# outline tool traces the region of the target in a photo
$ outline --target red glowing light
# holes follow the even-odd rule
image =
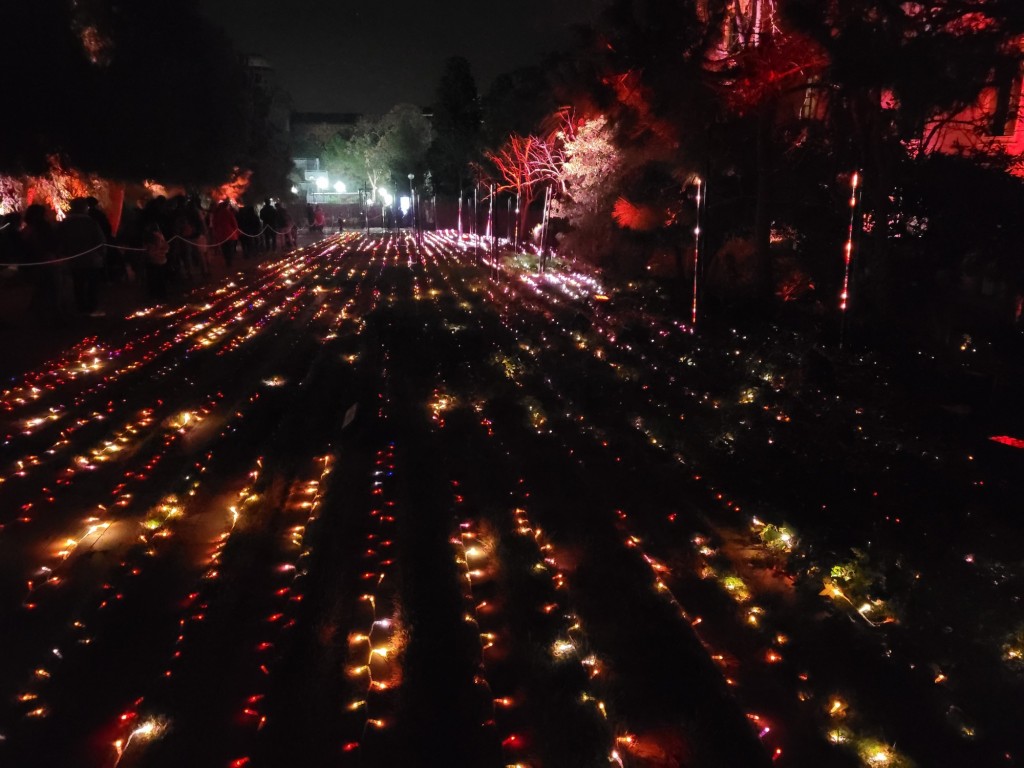
[[[994,442],[1020,449],[1024,449],[1024,439],[1010,437],[1008,436],[993,436],[988,439]]]

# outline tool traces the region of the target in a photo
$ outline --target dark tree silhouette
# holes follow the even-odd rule
[[[18,77],[10,79],[4,99],[20,113],[22,119],[4,121],[4,135],[0,145],[0,169],[11,173],[40,172],[54,155],[66,166],[118,180],[156,179],[162,182],[199,186],[223,183],[239,168],[257,171],[263,187],[282,185],[287,172],[285,143],[271,128],[265,96],[248,81],[243,64],[224,33],[201,16],[195,0],[169,0],[157,4],[140,0],[43,0],[10,5],[0,28],[0,43],[9,59],[19,62]]]
[[[447,194],[456,194],[470,182],[469,165],[478,159],[481,147],[481,124],[482,116],[479,97],[469,62],[463,57],[452,57],[447,60],[437,91],[433,111],[433,139],[428,155],[428,164],[438,190]]]

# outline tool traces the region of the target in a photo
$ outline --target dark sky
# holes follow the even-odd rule
[[[559,48],[570,39],[570,24],[590,21],[604,4],[604,0],[515,0],[509,3],[451,0],[200,0],[200,5],[214,22],[224,27],[240,52],[264,55],[275,68],[277,81],[293,96],[295,110],[382,113],[397,103],[431,104],[445,58],[461,54],[471,62],[479,91],[485,92],[495,75],[521,66],[538,63],[545,52]]]

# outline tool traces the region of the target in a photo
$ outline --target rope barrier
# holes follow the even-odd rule
[[[82,257],[103,248],[109,248],[121,251],[142,252],[147,252],[147,248],[142,248],[120,245],[112,243],[101,243],[83,252],[68,256],[42,261],[7,263],[0,262],[0,267],[42,266],[62,263]],[[255,238],[259,237],[269,230],[278,235],[288,235],[290,230],[279,230],[274,227],[265,224],[258,233],[252,234],[248,233],[236,227],[230,235],[218,243],[203,243],[190,240],[180,235],[175,235],[166,241],[168,245],[179,240],[195,247],[218,248],[225,243],[235,239],[235,234],[240,234],[246,237]],[[0,228],[1,230],[11,225],[9,223]]]

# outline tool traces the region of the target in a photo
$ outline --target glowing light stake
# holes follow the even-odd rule
[[[460,189],[458,212],[457,230],[460,243],[463,236],[463,195]]]
[[[861,176],[859,171],[855,171],[851,178],[851,192],[849,200],[850,214],[847,239],[844,245],[844,275],[839,307],[842,313],[841,318],[840,349],[845,341],[846,315],[848,309],[850,296],[850,281],[856,222],[859,207],[861,183]]]
[[[518,251],[519,241],[520,209],[520,194],[517,190],[516,196],[515,211],[514,209],[515,217],[515,222],[513,236],[513,249],[516,253]]]
[[[119,765],[124,755],[128,750],[133,739],[147,740],[158,738],[164,732],[165,728],[164,724],[157,720],[151,719],[141,724],[132,731],[126,740],[117,739],[113,745],[116,752],[116,759],[113,764],[113,768]]]
[[[540,233],[540,254],[541,272],[545,271],[547,264],[548,249],[547,244],[548,227],[551,207],[552,189],[548,186],[545,192],[544,205],[542,211],[542,223]]]
[[[286,580],[273,594],[280,604],[274,610],[279,611],[272,615],[264,625],[266,633],[255,646],[256,656],[254,664],[265,680],[271,675],[274,665],[269,653],[275,648],[282,633],[296,625],[295,607],[303,601],[302,579],[308,573],[303,566],[304,560],[312,554],[312,547],[306,538],[306,532],[318,518],[323,495],[332,470],[333,456],[329,454],[314,460],[321,470],[318,476],[296,481],[293,485],[284,505],[285,510],[307,513],[305,524],[289,525],[285,532],[285,546],[292,551],[290,558],[275,567],[276,573],[281,574]],[[262,708],[266,693],[254,693],[246,698],[242,706],[242,716],[244,721],[253,725],[257,731],[262,730],[269,718]],[[280,616],[278,620],[272,621],[273,616]]]
[[[392,551],[395,542],[389,536],[395,524],[396,501],[390,497],[390,480],[395,471],[395,444],[390,442],[386,449],[377,450],[371,492],[375,504],[369,515],[375,520],[376,531],[367,534],[363,558],[367,569],[361,577],[368,582],[368,591],[358,598],[368,607],[369,623],[364,631],[349,634],[349,659],[353,662],[347,669],[349,676],[365,687],[349,705],[349,710],[362,716],[362,733],[358,740],[348,742],[343,748],[346,752],[359,749],[370,728],[378,730],[386,728],[388,721],[379,717],[375,710],[388,705],[388,700],[376,696],[400,686],[402,677],[401,660],[405,638],[397,610],[397,595],[391,574],[396,566]],[[377,611],[385,606],[396,606],[392,616],[380,616]]]
[[[667,585],[659,576],[666,566],[652,558],[644,556],[655,575],[655,588],[670,601],[675,602]],[[529,276],[523,275],[521,280],[535,289],[538,294],[542,294],[541,287],[547,287],[549,280],[539,281]],[[753,605],[748,611],[749,623],[756,627],[757,623],[764,612],[762,608]],[[636,423],[638,429],[651,439],[652,444],[664,448],[666,447],[663,441],[655,439],[655,435],[642,423]],[[722,502],[723,507],[730,511],[739,511],[739,505],[729,500],[720,493],[715,497]],[[769,651],[765,657],[768,663],[776,663],[781,660],[781,654],[775,651]],[[545,313],[554,330],[558,333],[564,334],[564,330],[557,323],[553,321],[550,314]],[[780,538],[780,542],[788,549],[793,543],[793,535],[789,533],[788,538],[784,540]],[[553,285],[570,296],[572,295],[566,290],[566,284],[556,281]],[[666,407],[663,403],[659,403],[653,399],[649,398],[649,402],[660,410],[664,410]],[[761,724],[762,737],[773,732],[769,727]],[[700,623],[701,619],[697,617],[691,620],[691,624],[695,626]],[[559,274],[547,276],[549,278],[554,278],[560,281],[564,276]],[[545,297],[547,301],[557,304],[557,300],[550,297]],[[688,618],[681,610],[681,606],[677,606],[681,612],[681,617],[685,619]],[[534,305],[530,309],[545,311],[540,307]],[[496,300],[496,296],[492,293],[488,293],[492,300]],[[641,353],[639,356],[642,361],[646,362],[646,358]],[[667,335],[668,331],[666,328],[663,333],[659,331],[659,335]],[[518,281],[510,287],[516,288],[520,283]],[[552,392],[557,396],[560,394],[552,388]],[[522,296],[517,296],[514,300],[522,300]],[[503,290],[504,295],[508,295],[508,290]],[[702,189],[702,203],[705,196]],[[737,584],[742,585],[742,583],[737,578]],[[601,444],[607,447],[607,441]],[[775,754],[779,754],[782,750],[777,750]],[[572,418],[567,413],[565,418]],[[586,431],[587,428],[581,428],[581,431]],[[731,684],[736,684],[732,681],[727,681]],[[633,353],[632,348],[627,351]],[[656,329],[656,325],[652,329]]]
[[[703,199],[703,180],[697,176],[696,181],[697,186],[696,199],[696,223],[693,231],[694,237],[693,266],[693,282],[691,324],[695,330],[697,324],[698,304],[698,281],[700,254],[701,222],[701,211]]]
[[[487,218],[486,237],[490,239],[492,249],[494,245],[493,225],[494,219],[494,187],[492,183],[489,189],[488,213]]]
[[[568,337],[568,331],[558,322],[557,313],[551,309],[560,305],[552,290],[564,290],[562,284],[534,278],[526,280],[522,278],[500,288],[493,286],[483,292],[489,300],[500,306],[503,313],[502,324],[518,338],[525,339],[534,333],[527,324],[526,313],[512,313],[513,305],[519,304],[546,321],[550,329],[557,336]],[[795,535],[783,527],[769,526],[754,519],[750,532],[755,534],[754,539],[760,538],[760,546],[769,549],[778,548],[787,552],[796,545]],[[550,391],[566,408],[565,419],[573,424],[578,416],[580,420],[579,432],[601,441],[607,437],[584,422],[582,414],[576,413],[571,401],[564,397],[549,380],[547,384]],[[702,484],[719,503],[725,512],[739,512],[741,508],[737,502],[705,480]],[[661,577],[663,564],[652,557],[647,561],[653,572],[655,589],[668,600],[674,600],[666,582]],[[756,630],[760,631],[761,622],[768,622],[764,608],[746,603],[740,611],[746,611],[747,622]],[[653,318],[648,317],[647,322],[654,333],[663,337],[671,331],[687,332],[691,330],[680,323],[660,324]],[[635,367],[645,366],[658,370],[654,360],[649,360],[643,351],[621,344],[618,349],[636,359]],[[883,759],[898,762],[899,757],[877,746],[864,756],[865,763],[873,765],[882,763]],[[663,450],[671,450],[671,443],[660,438],[654,442],[655,433],[640,419],[636,419],[634,426],[652,440],[652,444]],[[751,721],[757,725],[762,739],[777,738],[778,731],[767,724],[762,716],[750,715]],[[645,399],[657,411],[673,415],[666,403],[649,394]],[[864,620],[870,619],[865,613],[877,612],[878,608],[872,603],[853,607]],[[781,661],[782,654],[775,649],[768,649],[762,658],[770,664]],[[538,357],[534,352],[541,342],[519,345],[521,349],[532,357]],[[858,743],[864,741],[853,734],[837,733],[835,742],[840,744],[845,737]],[[699,546],[702,555],[709,557],[715,552],[695,538],[693,543]],[[718,408],[718,403],[705,396],[700,401],[702,406]],[[774,644],[779,646],[785,645],[787,641],[783,635],[775,635]],[[481,422],[487,429],[488,436],[493,437],[492,426],[488,419]],[[540,301],[531,301],[526,294],[529,289],[533,290]],[[772,751],[774,761],[779,759],[782,751],[780,747]],[[1008,654],[1010,659],[1021,658],[1015,649]],[[439,249],[445,262],[449,263],[442,244]],[[679,463],[688,464],[679,455],[672,454]],[[713,569],[710,576],[700,578],[721,578]],[[701,623],[700,617],[695,617],[691,624],[695,626]],[[458,257],[453,253],[451,263],[459,263]],[[722,663],[722,655],[717,654],[712,657]],[[701,482],[700,474],[694,474],[694,481]],[[736,685],[736,681],[726,678],[727,684]],[[611,332],[611,327],[607,327],[601,334]],[[738,578],[736,586],[745,586]],[[564,277],[564,273],[555,273],[558,278]],[[480,291],[471,289],[468,293],[475,294]],[[806,682],[806,676],[800,676],[801,681]],[[552,604],[551,609],[557,609],[558,605]],[[669,516],[670,521],[675,517],[674,513]],[[608,442],[603,442],[604,447],[608,448]],[[831,732],[828,737],[833,741]]]

